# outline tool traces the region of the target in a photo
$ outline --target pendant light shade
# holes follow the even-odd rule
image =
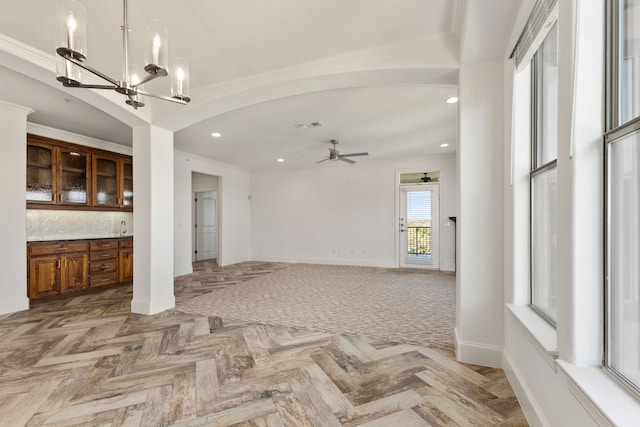
[[[188,63],[181,58],[175,58],[172,60],[171,79],[171,93],[173,98],[188,102],[190,101],[189,94],[189,70]]]
[[[86,44],[86,9],[82,4],[74,0],[60,0],[58,4],[58,13],[56,37],[56,46],[58,50],[63,50],[72,55],[76,60],[84,61],[87,55]]]
[[[156,19],[146,21],[145,32],[145,38],[144,42],[145,48],[145,70],[149,72],[156,72],[166,76],[169,68],[168,32],[166,26]]]

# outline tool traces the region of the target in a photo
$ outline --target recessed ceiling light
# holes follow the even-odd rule
[[[439,145],[441,146],[439,147],[445,148],[449,146],[449,145],[448,143],[444,143]]]
[[[281,163],[285,161],[283,158],[279,158],[278,157],[277,162]]]
[[[458,102],[458,97],[456,96],[454,96],[449,98],[445,101],[448,102],[446,103],[453,104]]]
[[[211,136],[215,138],[219,138],[221,137],[221,133],[217,132],[213,132],[212,131]]]

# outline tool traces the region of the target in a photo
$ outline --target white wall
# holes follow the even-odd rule
[[[192,273],[191,261],[192,257],[192,176],[192,172],[218,176],[219,182],[219,248],[218,265],[227,265],[249,260],[250,222],[250,176],[249,171],[213,160],[175,150],[174,157],[174,203],[175,228],[174,232],[175,244],[174,275],[179,276]]]
[[[455,159],[453,155],[420,158],[372,161],[361,161],[353,165],[329,162],[303,169],[285,168],[251,172],[251,256],[256,260],[391,267],[398,267],[397,249],[398,237],[396,176],[400,172],[440,171],[441,223],[441,269],[455,270],[454,245],[455,224],[447,219],[456,214]]]

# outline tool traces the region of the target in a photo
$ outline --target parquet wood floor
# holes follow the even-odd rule
[[[0,317],[0,426],[255,426],[527,426],[515,396],[501,370],[461,364],[446,350],[289,328],[183,314],[174,310],[151,316],[130,314],[131,286],[32,305],[30,310]],[[176,280],[176,299],[189,298],[281,268],[283,264],[245,263],[221,269],[209,263],[197,263],[193,276]]]

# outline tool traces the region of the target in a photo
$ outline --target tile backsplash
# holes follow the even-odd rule
[[[55,210],[26,209],[26,229],[27,241],[39,241],[95,238],[118,237],[121,232],[121,221],[126,221],[126,236],[133,236],[133,212],[127,212],[68,211]]]

